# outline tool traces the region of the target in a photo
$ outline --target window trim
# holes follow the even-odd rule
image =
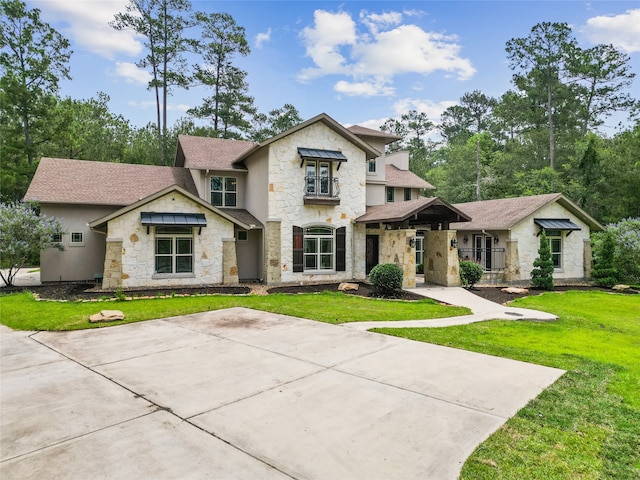
[[[85,246],[85,239],[84,232],[80,231],[74,231],[70,233],[69,238],[69,246],[76,247]],[[78,235],[80,236],[80,240],[74,240],[74,235]]]
[[[293,272],[308,274],[330,274],[346,271],[346,226],[336,227],[332,225],[324,224],[314,224],[303,227],[293,225],[293,242],[292,246],[293,264]],[[332,269],[305,269],[305,255],[310,255],[310,253],[305,253],[305,240],[312,236],[305,236],[305,233],[311,228],[324,228],[332,230]],[[320,251],[315,253],[318,255],[318,263],[320,260],[320,255],[324,254]],[[325,234],[324,239],[330,236]],[[325,251],[324,255],[328,254]]]
[[[209,202],[212,206],[227,208],[237,208],[238,202],[238,177],[215,175],[210,175],[209,180]],[[222,190],[214,190],[213,185],[214,179],[220,179]],[[221,198],[221,203],[219,204],[214,203],[213,198],[214,193],[219,193]],[[227,195],[232,195],[235,200],[233,205],[227,205]],[[227,190],[227,183],[228,179],[235,188],[232,190]]]
[[[248,242],[249,233],[248,230],[242,229],[237,229],[236,232],[236,241],[242,243]]]
[[[377,173],[377,160],[375,159],[371,159],[373,160],[369,160],[368,163],[367,174],[372,175],[378,174]]]
[[[194,238],[193,227],[178,226],[156,226],[154,230],[154,272],[152,277],[154,279],[171,277],[178,278],[188,278],[194,276]],[[171,272],[158,272],[158,261],[159,257],[171,257]],[[171,249],[170,253],[158,253],[158,239],[171,239]],[[191,258],[190,265],[190,271],[183,271],[177,272],[179,258],[187,258]],[[189,239],[190,252],[186,254],[184,253],[178,253],[179,241]]]
[[[546,235],[555,271],[560,271],[563,269],[564,251],[564,238],[562,230],[545,230]],[[558,240],[559,246],[559,251],[555,252],[553,250],[553,240]],[[558,266],[556,266],[555,258],[558,258]]]
[[[412,195],[411,188],[405,187],[404,190],[404,201],[410,201]]]
[[[394,187],[386,187],[386,203],[394,203],[395,201],[395,191]]]

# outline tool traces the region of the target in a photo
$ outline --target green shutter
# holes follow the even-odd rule
[[[304,272],[304,251],[303,246],[304,232],[303,227],[293,226],[293,272]]]
[[[341,227],[336,230],[336,271],[346,271],[346,227]]]

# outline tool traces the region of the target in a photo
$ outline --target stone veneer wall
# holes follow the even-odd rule
[[[364,228],[354,227],[353,220],[366,212],[366,176],[367,166],[365,153],[349,141],[322,123],[318,122],[282,138],[269,146],[269,154],[268,217],[281,219],[279,257],[273,251],[276,247],[269,238],[271,234],[267,231],[265,263],[265,282],[270,283],[329,282],[349,280],[364,274],[364,253],[358,253],[359,258],[354,258],[355,245],[364,245],[358,248],[364,249],[365,239]],[[346,227],[346,271],[340,272],[313,274],[293,272],[293,226],[307,227],[312,225],[328,225],[334,228]],[[337,164],[333,163],[332,176],[339,178],[340,194],[340,204],[336,206],[314,205],[304,205],[305,184],[304,180],[305,168],[300,166],[301,159],[297,151],[298,147],[314,148],[329,150],[340,150],[349,159],[337,168]],[[276,275],[275,268],[280,268],[280,278]],[[277,261],[280,267],[274,266]]]
[[[446,286],[460,286],[459,267],[459,262],[457,248],[451,247],[451,240],[456,239],[456,231],[452,230],[425,231],[424,250],[424,274],[426,283],[433,283]]]
[[[403,288],[414,288],[416,285],[416,272],[415,255],[416,257],[415,243],[411,247],[410,242],[410,238],[416,239],[416,230],[410,229],[404,229],[402,230],[383,230],[380,239],[380,263],[392,263],[401,267],[404,273],[403,284]]]
[[[237,259],[224,259],[223,238],[234,238],[234,227],[232,223],[177,192],[172,192],[112,220],[108,224],[107,244],[109,251],[105,257],[103,288],[116,288],[120,286],[126,289],[142,287],[163,287],[189,285],[220,284],[224,281],[223,264],[230,270]],[[154,240],[154,228],[150,227],[147,234],[147,227],[141,225],[139,213],[148,211],[155,212],[173,212],[204,213],[208,224],[198,235],[198,229],[194,227],[193,242],[194,270],[193,274],[168,275],[155,275]],[[121,242],[121,265],[117,261],[118,242]],[[117,284],[118,270],[120,270],[120,284]]]
[[[265,243],[264,266],[263,270],[264,274],[264,282],[267,284],[277,284],[281,282],[281,221],[273,219],[266,222],[265,239]]]

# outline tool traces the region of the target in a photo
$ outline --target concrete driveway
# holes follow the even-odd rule
[[[239,308],[224,310],[101,329],[70,332],[14,332],[2,326],[1,385],[0,476],[4,479],[170,478],[423,479],[454,479],[474,448],[564,372],[559,370],[300,319]]]

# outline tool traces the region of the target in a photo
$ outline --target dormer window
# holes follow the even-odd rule
[[[224,207],[237,207],[237,178],[235,177],[212,176],[210,181],[211,199],[211,204],[215,206]]]

